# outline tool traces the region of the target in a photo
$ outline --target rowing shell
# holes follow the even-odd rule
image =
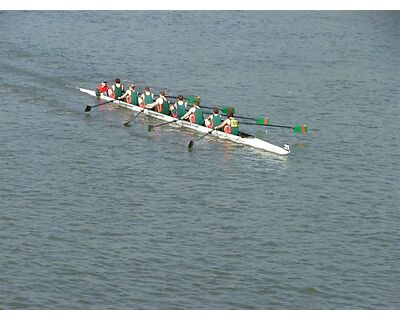
[[[225,132],[215,130],[209,133],[222,139],[226,139],[232,141],[236,143],[245,145],[280,155],[286,155],[290,153],[288,146],[287,145],[286,149],[257,138],[251,135],[241,133],[242,136],[239,136],[225,133]],[[177,120],[177,121],[170,123],[170,125],[183,127],[197,131],[205,134],[210,132],[212,129],[203,126],[185,121]],[[157,118],[166,122],[170,122],[176,120],[176,118],[160,113],[147,109],[142,112],[145,114]],[[116,100],[112,102],[121,106],[129,109],[133,111],[138,112],[144,110],[138,106],[133,105],[125,102]],[[90,95],[96,97],[95,91],[82,88],[79,88],[80,91]],[[101,95],[100,98],[107,101],[114,100],[107,96]]]

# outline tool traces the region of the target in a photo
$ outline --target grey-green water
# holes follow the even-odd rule
[[[0,309],[396,309],[400,307],[399,158],[398,128],[400,92],[399,88],[400,16],[399,12],[207,12],[10,12],[0,12],[0,92],[2,99],[0,110]],[[241,129],[277,144],[290,143],[292,151],[286,160],[248,148],[209,138],[199,141],[192,152],[187,151],[188,141],[199,136],[194,133],[164,126],[150,133],[146,125],[159,122],[140,116],[129,129],[121,125],[132,115],[128,110],[103,107],[84,114],[85,104],[95,104],[97,100],[76,90],[76,86],[92,88],[103,79],[111,80],[119,76],[126,85],[133,80],[140,90],[146,85],[171,94],[199,94],[205,104],[234,104],[240,116],[268,116],[274,124],[292,125],[305,123],[318,130],[299,137],[284,129],[247,127]]]

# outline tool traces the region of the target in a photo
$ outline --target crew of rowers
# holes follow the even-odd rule
[[[112,86],[108,87],[106,81],[103,81],[96,89],[96,96],[105,95],[117,100],[121,100],[131,104],[167,115],[171,116],[180,120],[186,120],[196,124],[205,126],[211,129],[222,130],[226,133],[235,135],[239,135],[239,122],[235,120],[232,112],[227,113],[227,118],[223,122],[218,108],[213,108],[213,113],[208,118],[204,119],[204,115],[198,101],[195,101],[192,107],[188,108],[187,102],[184,102],[184,98],[180,94],[175,103],[170,104],[164,91],[160,91],[158,97],[154,102],[154,94],[150,92],[149,87],[145,87],[144,92],[141,94],[135,91],[135,84],[131,84],[126,92],[120,79],[116,78]]]

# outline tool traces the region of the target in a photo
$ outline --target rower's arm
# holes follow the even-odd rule
[[[118,100],[121,100],[125,98],[128,94],[127,90],[123,95],[118,98]]]
[[[224,127],[225,127],[225,125],[229,124],[229,119],[227,119],[224,121],[219,125],[215,127],[215,130],[218,130]]]
[[[157,100],[156,102],[149,104],[148,104],[144,107],[148,109],[153,109],[157,104]]]
[[[148,104],[144,107],[146,108],[151,109],[153,109],[156,105],[161,104],[163,103],[163,99],[162,98],[158,98],[156,101],[150,104]]]
[[[185,115],[181,117],[181,120],[186,120],[193,112],[192,108],[190,109],[188,109],[190,110],[186,112],[188,113],[185,113]]]

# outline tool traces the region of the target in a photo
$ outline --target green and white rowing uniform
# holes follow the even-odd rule
[[[176,106],[171,112],[173,116],[174,117],[180,119],[184,116],[187,111],[185,105],[185,104],[183,101],[180,105],[179,100],[176,104]]]
[[[121,83],[119,87],[115,84],[112,86],[114,93],[114,99],[117,99],[122,96],[124,92],[123,91],[123,87]]]
[[[213,114],[211,117],[212,126],[213,130],[214,128],[222,123],[222,119],[220,114],[216,115],[217,114]]]
[[[149,104],[153,103],[153,97],[152,93],[149,92],[149,94],[146,94],[146,92],[143,93],[144,101],[144,102],[146,105]]]
[[[156,106],[156,111],[163,114],[168,115],[169,115],[170,110],[170,105],[166,98],[162,97],[163,101],[164,102],[160,105]]]
[[[136,91],[131,89],[127,90],[129,91],[129,96],[127,98],[127,102],[136,106],[140,105],[139,104],[138,99],[138,95]]]

